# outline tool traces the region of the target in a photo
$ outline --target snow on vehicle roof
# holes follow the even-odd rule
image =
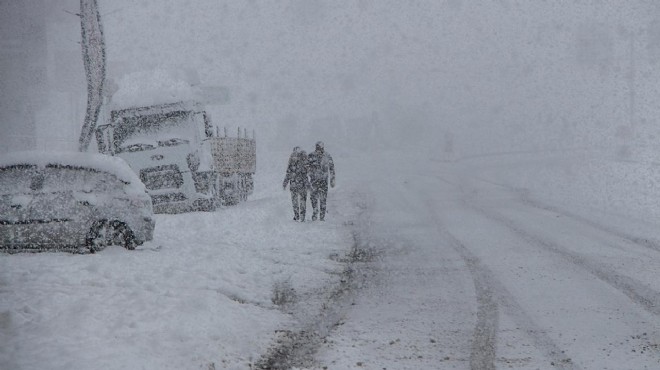
[[[81,167],[110,173],[116,176],[122,181],[133,184],[139,184],[143,186],[141,181],[136,174],[124,160],[120,158],[97,153],[34,151],[20,151],[18,152],[11,152],[0,158],[0,168],[18,165],[35,165],[42,168],[48,165]]]
[[[114,82],[117,84],[117,90],[112,97],[112,104],[120,106],[146,106],[158,104],[166,101],[193,100],[199,93],[199,88],[194,87],[199,84],[198,77],[193,72],[181,70],[158,67],[158,68],[142,71],[138,71],[127,74]]]

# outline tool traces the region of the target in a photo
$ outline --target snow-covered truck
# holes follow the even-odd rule
[[[246,200],[253,190],[253,175],[256,170],[256,141],[253,134],[249,139],[244,129],[242,135],[239,127],[237,137],[228,137],[224,129],[222,135],[212,125],[203,105],[195,101],[181,101],[172,103],[109,110],[105,123],[97,128],[96,135],[99,152],[118,156],[126,160],[144,183],[152,199],[154,213],[173,213],[214,210],[219,205],[231,205]]]

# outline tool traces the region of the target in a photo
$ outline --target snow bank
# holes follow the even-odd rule
[[[262,160],[255,180],[256,190],[250,201],[213,212],[201,212],[173,215],[156,215],[155,239],[132,251],[110,247],[96,254],[78,255],[55,253],[0,255],[0,344],[0,369],[173,369],[249,369],[273,342],[278,330],[295,327],[294,316],[274,302],[276,288],[291,288],[300,302],[314,302],[327,284],[337,284],[344,267],[337,257],[342,256],[353,246],[353,236],[349,227],[358,212],[354,195],[341,176],[337,187],[329,194],[329,213],[325,222],[294,223],[289,191],[282,190],[281,185],[288,158],[288,153],[275,153]]]

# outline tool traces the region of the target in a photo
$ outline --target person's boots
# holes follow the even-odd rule
[[[300,220],[299,219],[299,213],[296,212],[294,215],[294,216],[293,220],[296,221]]]
[[[300,220],[298,221],[302,222],[305,222],[305,214],[301,214],[300,216]]]
[[[315,221],[317,220],[317,211],[315,210],[312,215],[312,220]]]

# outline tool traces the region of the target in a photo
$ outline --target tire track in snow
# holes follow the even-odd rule
[[[268,350],[253,366],[254,369],[263,370],[283,370],[312,367],[316,365],[314,357],[318,349],[325,341],[330,332],[340,324],[345,313],[348,309],[361,286],[365,286],[365,281],[369,276],[367,262],[363,259],[371,254],[361,248],[362,246],[357,238],[354,248],[347,257],[346,266],[342,274],[339,285],[330,290],[319,311],[301,325],[301,329],[295,330],[281,330],[273,345]]]
[[[426,207],[440,236],[449,242],[451,246],[465,262],[474,283],[477,302],[477,322],[474,329],[470,357],[470,370],[495,369],[496,354],[500,307],[522,330],[533,342],[537,350],[542,353],[554,368],[570,370],[580,370],[564,352],[544,330],[540,328],[521,306],[501,281],[495,277],[494,273],[456,237],[443,226],[436,209],[429,202],[423,203],[419,198],[417,206]],[[459,189],[464,190],[460,184],[445,179],[437,175],[432,177]],[[461,204],[469,207],[468,199],[462,199]],[[403,196],[410,202],[407,191],[402,191]]]
[[[477,304],[477,321],[473,332],[471,348],[469,360],[471,370],[488,370],[495,369],[495,365],[497,338],[497,333],[499,325],[499,310],[498,305],[494,298],[493,290],[490,283],[489,275],[486,270],[481,264],[479,258],[475,256],[458,240],[448,233],[443,233],[445,238],[450,241],[451,246],[461,257],[464,261],[471,275],[475,289]]]
[[[477,321],[473,330],[469,360],[470,370],[496,370],[495,364],[497,341],[497,333],[499,325],[499,310],[498,305],[494,298],[493,290],[490,283],[491,278],[478,257],[474,255],[454,236],[439,226],[438,218],[430,202],[424,202],[419,197],[411,198],[409,189],[402,189],[399,184],[398,192],[406,204],[415,204],[416,209],[427,209],[433,220],[433,225],[438,231],[443,240],[448,240],[451,246],[466,264],[475,288],[477,307]],[[439,177],[435,178],[454,186],[454,184]]]
[[[560,347],[541,329],[518,303],[515,298],[495,276],[491,270],[481,262],[479,258],[471,252],[469,248],[443,226],[438,215],[431,202],[425,202],[421,199],[415,198],[417,205],[421,209],[426,208],[433,221],[434,225],[442,239],[448,241],[450,245],[464,261],[471,275],[475,289],[477,304],[477,321],[473,332],[471,350],[469,360],[471,370],[488,370],[496,368],[497,338],[499,323],[500,306],[532,340],[537,348],[550,362],[554,368],[570,370],[579,370],[580,368],[564,355]],[[455,187],[460,187],[456,183],[444,179],[438,176],[433,177]],[[404,190],[400,192],[410,205],[410,192]]]
[[[480,181],[506,189],[519,199],[521,203],[527,206],[555,213],[562,216],[569,218],[600,231],[632,243],[636,245],[660,252],[660,241],[656,241],[632,235],[626,232],[618,231],[587,218],[556,206],[547,204],[537,199],[530,197],[527,191],[517,188],[513,186],[496,182],[478,177],[475,178]]]
[[[591,227],[597,230],[614,236],[632,243],[655,251],[660,253],[660,244],[656,241],[651,240],[635,236],[624,232],[613,230],[610,228],[594,221],[561,208],[545,204],[537,200],[535,200],[525,195],[521,195],[521,199],[524,204],[537,209],[553,212],[565,217],[570,218],[576,221]]]
[[[367,206],[360,201],[357,206],[362,210],[358,213],[357,220],[358,225],[353,225],[353,243],[352,247],[343,260],[344,267],[339,284],[325,287],[326,291],[320,308],[317,313],[294,311],[294,318],[301,320],[299,329],[279,331],[274,344],[250,367],[259,370],[285,370],[297,368],[307,368],[315,366],[315,354],[333,329],[340,325],[345,313],[349,308],[360,288],[366,285],[366,281],[372,277],[372,273],[370,263],[377,253],[369,240],[360,234],[360,224],[366,222],[364,214],[367,210]]]
[[[478,257],[471,253],[465,245],[448,231],[443,228],[436,222],[439,231],[444,238],[450,242],[452,247],[465,261],[474,281],[477,292],[478,309],[477,322],[474,333],[470,365],[470,370],[494,369],[496,351],[499,307],[533,340],[536,349],[544,355],[555,368],[571,370],[581,369],[567,357],[562,350],[544,330],[536,325],[534,321],[518,303],[515,298],[487,266],[483,265]]]
[[[655,315],[660,315],[660,293],[648,287],[636,279],[623,275],[617,273],[610,268],[591,260],[580,254],[569,250],[552,241],[547,240],[543,238],[525,230],[513,221],[507,218],[502,215],[487,211],[474,205],[470,205],[471,208],[488,218],[505,226],[525,240],[531,243],[539,246],[561,257],[565,260],[584,269],[599,279],[622,293],[635,303],[639,305],[647,311]]]

